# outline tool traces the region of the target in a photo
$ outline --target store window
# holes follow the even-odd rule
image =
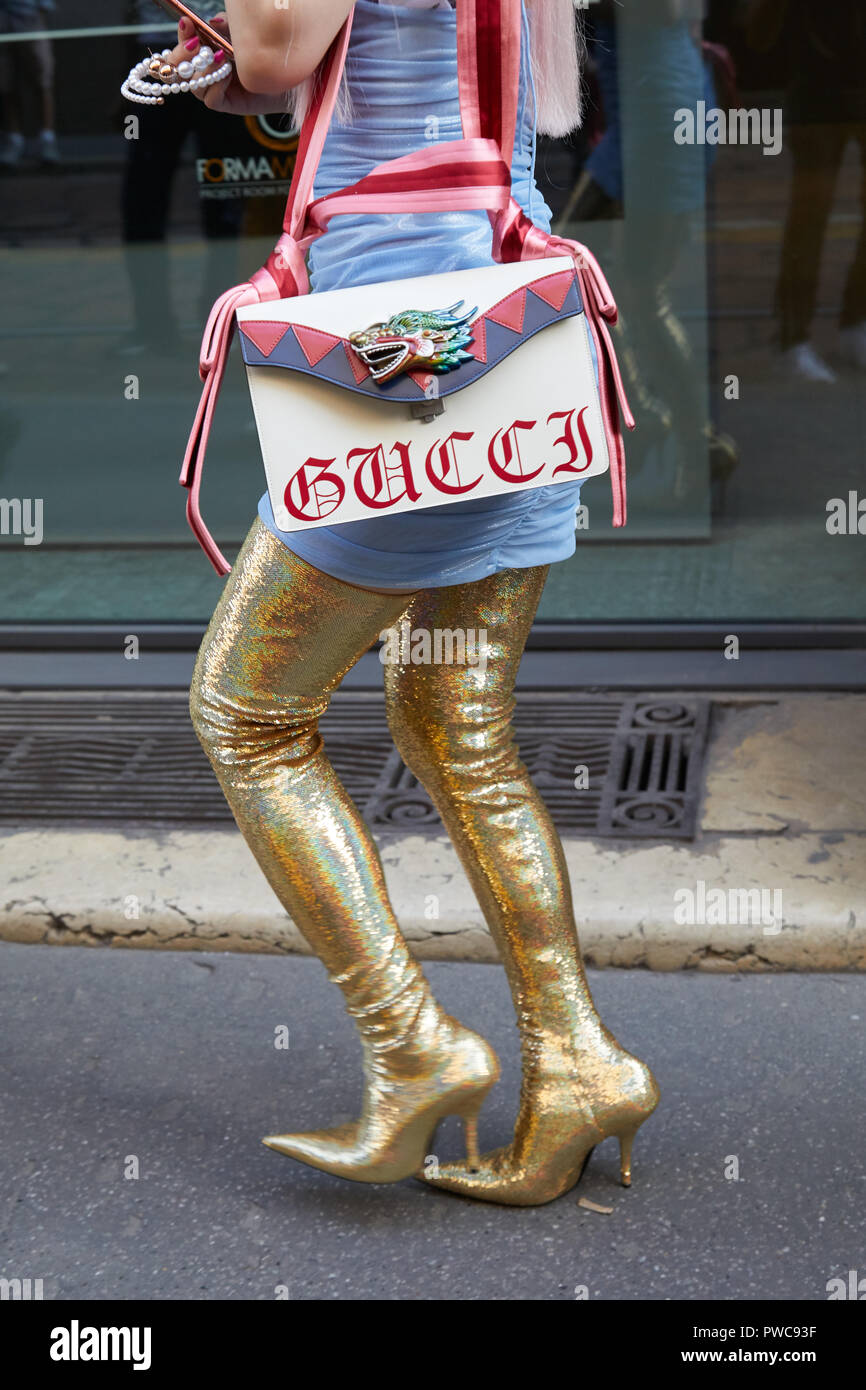
[[[589,243],[604,267],[622,310],[618,348],[639,429],[628,439],[629,525],[614,533],[605,478],[587,484],[575,558],[553,567],[540,614],[542,621],[853,621],[864,619],[866,303],[866,78],[866,16],[858,0],[816,6],[809,0],[602,0],[581,6],[588,46],[586,123],[568,141],[539,140],[536,171],[560,232]],[[87,0],[0,0],[0,226],[4,284],[0,352],[0,620],[205,622],[222,586],[187,529],[177,472],[198,394],[197,351],[203,319],[215,296],[262,264],[278,234],[297,138],[282,118],[230,119],[183,99],[152,110],[122,102],[119,81],[144,48],[168,43],[173,27],[152,0],[102,0],[98,25]],[[208,458],[205,514],[229,554],[248,529],[263,484],[244,376],[236,359],[222,394]]]

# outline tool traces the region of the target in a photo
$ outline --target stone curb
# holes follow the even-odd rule
[[[588,964],[666,970],[866,970],[866,859],[863,833],[816,832],[796,835],[703,835],[698,845],[614,843],[598,839],[564,838],[582,945]],[[144,831],[136,826],[97,830],[51,829],[0,833],[0,939],[49,944],[282,953],[308,951],[298,931],[281,908],[239,833],[233,829]],[[452,846],[444,836],[385,837],[380,844],[389,891],[404,932],[420,958],[494,961],[496,952]]]

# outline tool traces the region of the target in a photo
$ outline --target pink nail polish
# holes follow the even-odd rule
[[[224,26],[226,22],[225,17],[220,16],[213,18],[215,19],[211,22],[215,25],[220,26]]]
[[[187,51],[191,51],[200,44],[199,38],[196,36],[186,42],[185,47]]]
[[[225,51],[223,49],[219,49],[214,53],[213,60],[213,64],[217,65],[221,63],[225,55]]]

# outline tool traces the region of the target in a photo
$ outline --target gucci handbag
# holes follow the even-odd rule
[[[351,13],[326,55],[322,82],[301,132],[282,235],[264,267],[216,301],[205,330],[199,369],[204,387],[179,481],[188,489],[187,519],[218,573],[231,569],[200,516],[201,469],[232,334],[239,332],[274,517],[281,530],[298,530],[591,477],[610,470],[614,527],[626,521],[624,455],[620,416],[633,428],[610,333],[617,310],[604,276],[586,246],[535,228],[511,195],[510,175],[520,60],[520,0],[457,0],[459,88],[464,136],[379,165],[353,186],[315,200],[312,184],[343,70],[351,26]],[[494,265],[310,294],[305,262],[307,248],[340,213],[425,212],[484,207],[490,219]],[[499,82],[491,84],[486,54],[500,52]]]

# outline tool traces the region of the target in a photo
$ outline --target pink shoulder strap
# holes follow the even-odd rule
[[[614,527],[626,524],[624,451],[618,404],[628,428],[634,428],[610,332],[618,314],[610,289],[592,253],[579,242],[549,234],[535,227],[511,195],[511,165],[515,134],[521,51],[521,0],[457,0],[458,78],[463,138],[440,143],[380,164],[354,185],[317,199],[313,197],[315,175],[335,105],[351,33],[351,12],[324,57],[316,92],[301,132],[281,236],[265,265],[246,282],[225,292],[214,304],[204,330],[199,369],[204,384],[179,478],[188,493],[186,518],[218,574],[227,575],[231,569],[201,517],[200,502],[201,473],[211,426],[239,306],[309,293],[305,254],[314,240],[325,232],[331,218],[342,213],[423,212],[485,208],[492,224],[492,255],[501,262],[565,255],[573,256],[599,365],[601,408],[611,462]]]

